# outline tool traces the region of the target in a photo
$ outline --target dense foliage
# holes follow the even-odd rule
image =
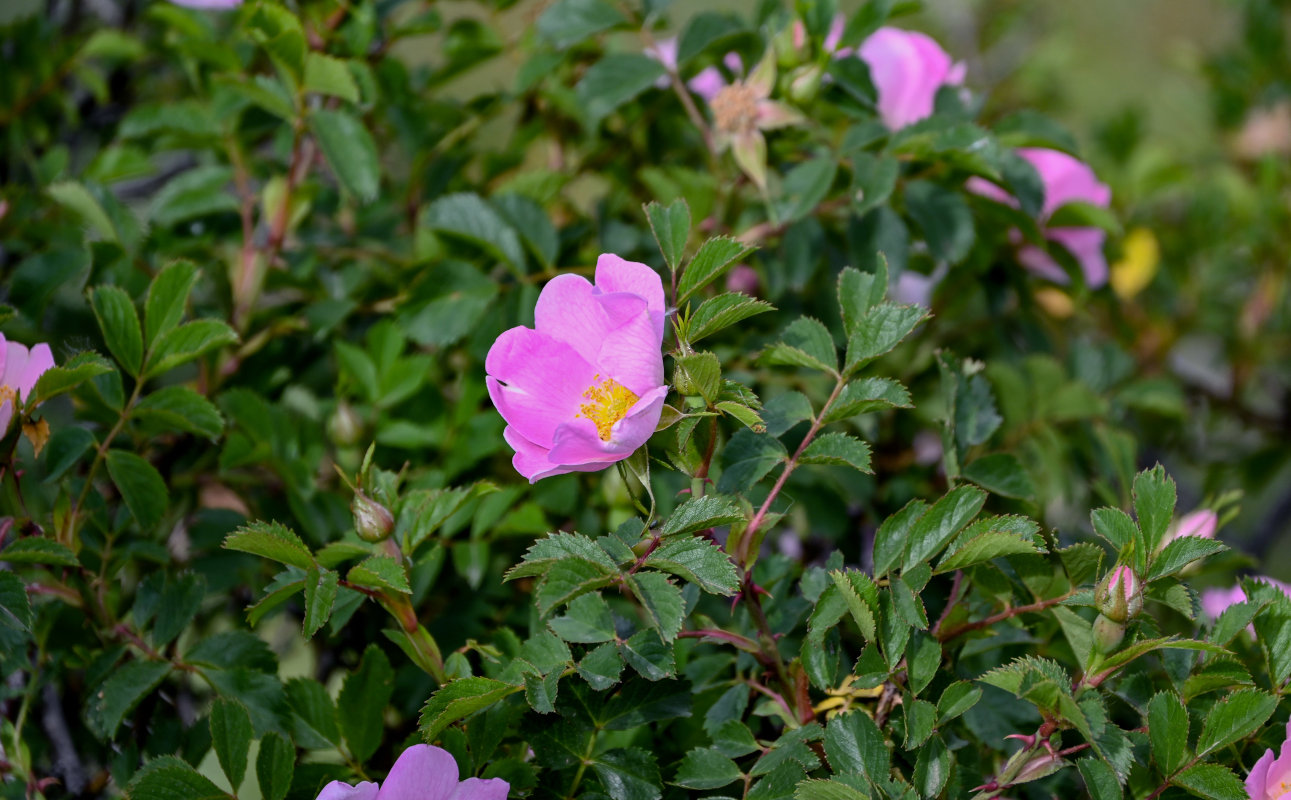
[[[1220,537],[1268,554],[1288,510],[1288,209],[1291,78],[1280,2],[1245,0],[1245,38],[1207,63],[1218,123],[1238,131],[1230,149],[1196,163],[1144,142],[1134,113],[1105,122],[1083,154],[1071,132],[1009,94],[975,92],[972,65],[900,30],[916,4],[876,0],[843,17],[832,0],[761,1],[742,15],[670,7],[666,0],[440,3],[412,0],[251,0],[216,11],[190,2],[53,3],[0,27],[0,333],[0,797],[314,799],[329,782],[381,781],[409,745],[434,744],[453,756],[461,777],[505,780],[513,797],[855,800],[949,797],[1276,797],[1291,668],[1291,598]],[[597,261],[645,263],[662,282],[666,397],[649,443],[549,472],[530,467],[535,445],[498,400],[490,350],[505,330],[534,325],[540,294],[558,275],[602,278]],[[597,374],[587,397],[603,441],[641,394]]]

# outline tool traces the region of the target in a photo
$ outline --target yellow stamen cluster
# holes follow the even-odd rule
[[[640,399],[632,391],[610,377],[602,380],[599,374],[593,377],[594,383],[583,395],[589,402],[581,405],[579,417],[590,419],[597,427],[599,438],[606,442],[610,440],[613,425],[626,416],[628,411]]]
[[[757,130],[757,109],[759,97],[755,90],[742,82],[737,82],[721,89],[710,102],[716,127],[719,131],[732,134]]]

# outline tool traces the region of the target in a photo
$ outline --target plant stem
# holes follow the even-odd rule
[[[104,459],[111,443],[120,432],[128,419],[132,408],[139,398],[144,380],[138,376],[131,395],[123,407],[116,422],[101,442],[87,474],[82,490],[69,512],[65,537],[60,537],[60,543],[74,550],[73,543],[77,528],[77,520],[92,485],[96,471]]]
[[[1062,595],[1022,606],[1016,606],[981,620],[962,624],[947,631],[942,631],[937,634],[938,641],[944,642],[969,632],[987,627],[1003,620],[1018,616],[1022,614],[1037,612],[1058,604],[1070,598],[1072,593]]]

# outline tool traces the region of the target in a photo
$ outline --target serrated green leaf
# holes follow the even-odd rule
[[[1233,693],[1216,704],[1206,715],[1202,730],[1197,742],[1197,757],[1203,757],[1216,750],[1238,741],[1258,730],[1269,718],[1277,706],[1277,698],[1257,689],[1242,689]]]
[[[145,696],[152,692],[171,671],[170,662],[134,660],[115,670],[94,693],[87,707],[87,722],[98,737],[106,741],[114,737],[124,718]]]
[[[915,522],[909,534],[909,550],[904,561],[907,569],[934,556],[962,529],[978,514],[985,502],[988,494],[973,486],[960,486],[946,494]]]
[[[213,350],[237,343],[237,334],[223,321],[212,319],[199,319],[184,324],[159,336],[150,352],[144,378],[149,378],[162,374],[202,356]]]
[[[841,271],[838,279],[837,294],[845,332],[849,338],[856,332],[860,322],[870,310],[885,300],[888,286],[888,267],[886,257],[880,253],[878,257],[876,271],[869,273],[864,273],[852,267],[848,267]]]
[[[465,677],[445,684],[432,694],[421,711],[420,726],[421,735],[425,741],[433,742],[445,728],[451,724],[487,707],[512,694],[521,691],[522,687],[483,677]]]
[[[742,773],[734,761],[712,748],[697,748],[688,752],[678,768],[674,783],[685,788],[697,790],[715,789],[729,784],[742,777]]]
[[[837,716],[828,722],[825,732],[824,749],[830,766],[835,773],[848,773],[866,775],[872,781],[886,783],[889,769],[890,756],[883,734],[868,714],[862,711],[853,711]]]
[[[544,617],[560,606],[585,593],[607,586],[617,574],[617,569],[609,570],[600,564],[575,557],[568,557],[550,565],[539,582],[534,593],[535,603],[540,615]]]
[[[968,463],[962,470],[962,476],[995,494],[1018,499],[1029,499],[1035,495],[1035,487],[1029,473],[1017,457],[1008,453],[995,453],[978,458]]]
[[[108,349],[130,375],[137,376],[142,365],[143,349],[142,332],[137,314],[130,296],[120,287],[102,284],[91,291],[91,304]]]
[[[868,444],[850,435],[841,433],[829,433],[818,436],[803,452],[799,459],[800,464],[826,464],[844,466],[849,466],[863,473],[872,473],[870,466],[870,448]]]
[[[618,683],[624,664],[624,660],[616,643],[608,641],[587,653],[580,661],[577,668],[580,675],[594,690],[602,691]]]
[[[28,406],[34,407],[54,397],[72,390],[94,377],[114,371],[114,367],[105,359],[93,352],[83,352],[77,354],[63,365],[50,368],[42,374],[26,399]]]
[[[612,800],[658,800],[662,795],[662,783],[655,757],[645,750],[638,748],[609,750],[597,757],[590,764]]]
[[[877,631],[877,620],[879,613],[878,591],[872,580],[865,574],[855,570],[839,571],[830,572],[830,577],[863,636],[870,642],[876,641]]]
[[[1036,554],[1038,551],[1032,539],[1020,537],[1012,533],[997,531],[988,531],[960,543],[943,557],[933,573],[939,574],[964,568],[996,558],[1012,555]]]
[[[682,273],[677,286],[678,304],[684,303],[693,294],[719,277],[737,261],[750,252],[751,248],[742,242],[726,237],[717,237],[705,241]]]
[[[124,793],[127,800],[228,800],[232,797],[182,760],[173,756],[162,756],[146,763],[131,780]]]
[[[895,348],[926,316],[926,310],[915,306],[905,306],[884,302],[872,308],[858,320],[848,340],[845,363],[844,375],[850,375],[870,362]]]
[[[734,595],[738,588],[738,575],[728,554],[709,540],[693,537],[675,537],[665,542],[646,559],[644,565],[677,575],[710,593],[726,596]]]
[[[873,549],[874,576],[880,579],[893,567],[898,564],[909,547],[910,536],[915,524],[924,514],[927,508],[926,504],[920,500],[913,500],[898,512],[884,520],[875,535]]]
[[[1089,757],[1078,760],[1077,765],[1092,800],[1121,800],[1123,794],[1119,780],[1113,768],[1103,761],[1093,757]]]
[[[314,92],[339,98],[357,104],[360,100],[359,89],[347,65],[343,60],[310,50],[305,56],[303,89],[308,92]]]
[[[175,430],[187,432],[215,440],[224,430],[224,419],[214,404],[187,386],[170,385],[148,394],[131,409],[131,418],[170,430]]]
[[[619,653],[624,661],[631,666],[643,677],[651,681],[658,681],[676,674],[675,658],[673,647],[661,639],[658,631],[653,628],[647,628],[636,633],[625,642],[617,643]]]
[[[568,604],[565,615],[548,620],[548,625],[563,641],[589,644],[613,641],[616,635],[613,617],[609,607],[599,593],[587,593],[576,598]]]
[[[285,687],[290,707],[299,720],[296,729],[296,737],[302,747],[311,747],[306,742],[300,741],[302,736],[300,722],[307,727],[310,735],[316,734],[322,741],[335,747],[339,747],[341,740],[340,725],[336,706],[325,687],[316,680],[298,677],[287,681]]]
[[[256,765],[257,782],[264,800],[283,800],[290,788],[295,766],[295,749],[291,741],[280,733],[270,731],[261,740]]]
[[[118,233],[110,218],[97,198],[83,184],[73,181],[68,180],[51,183],[45,190],[55,202],[79,216],[82,222],[106,241],[119,241]]]
[[[812,779],[801,782],[795,787],[793,796],[794,800],[869,800],[870,795],[844,783],[836,780],[826,780]]]
[[[37,536],[30,536],[15,540],[0,553],[0,562],[7,562],[11,564],[42,564],[55,566],[80,567],[79,561],[73,552],[64,545],[51,539],[42,538]]]
[[[983,693],[981,688],[965,681],[958,681],[951,684],[944,689],[937,703],[939,725],[943,725],[968,711],[980,700]]]
[[[1153,557],[1148,578],[1149,582],[1175,574],[1193,562],[1225,551],[1229,548],[1221,542],[1202,537],[1182,536],[1174,539],[1160,552]]]
[[[1172,779],[1171,783],[1184,789],[1197,796],[1211,800],[1246,800],[1249,796],[1241,779],[1227,767],[1211,763],[1203,763],[1195,765]]]
[[[406,570],[403,565],[390,556],[382,555],[373,555],[351,568],[347,576],[347,581],[358,585],[410,594],[412,590],[409,584]]]
[[[692,344],[725,328],[754,316],[775,309],[770,303],[735,292],[727,292],[707,299],[690,315],[686,332],[688,341]]]
[[[718,479],[718,492],[728,493],[738,491],[747,491],[776,466],[786,460],[788,455],[780,440],[768,434],[759,434],[744,428],[731,437],[722,453],[723,472]]]
[[[245,775],[249,749],[253,735],[253,729],[249,714],[244,706],[235,700],[218,697],[213,704],[209,720],[212,743],[222,770],[233,787],[239,787]]]
[[[665,643],[671,643],[680,631],[682,624],[684,606],[680,589],[663,574],[655,572],[638,572],[628,578],[627,583],[646,611],[651,625],[658,630]]]
[[[846,385],[824,416],[823,424],[844,420],[858,415],[889,408],[911,408],[911,398],[908,390],[898,381],[885,378],[865,378]]]
[[[689,499],[676,508],[661,527],[661,535],[667,537],[689,534],[708,529],[737,522],[744,518],[744,512],[735,498],[719,494],[711,494]]]
[[[108,450],[106,458],[106,463],[109,475],[120,493],[125,504],[141,527],[151,529],[160,521],[167,508],[168,497],[166,485],[157,470],[145,459],[133,453],[122,450]]]
[[[507,572],[504,580],[513,580],[518,578],[543,574],[554,564],[569,558],[581,559],[595,564],[607,574],[618,572],[618,566],[602,548],[590,538],[579,533],[556,532],[534,542],[524,556],[523,562]]]
[[[311,567],[307,573],[304,584],[305,600],[305,614],[302,622],[305,638],[312,638],[322,626],[330,618],[337,593],[339,576],[335,571]]]
[[[803,367],[833,373],[837,371],[837,357],[835,345],[827,328],[819,321],[809,317],[800,317],[787,327],[781,337],[780,342],[767,348],[759,358],[760,363]]]
[[[299,537],[289,529],[276,522],[255,521],[247,524],[226,537],[222,546],[227,549],[254,554],[284,564],[308,570],[315,566],[315,561],[309,549]]]
[[[652,202],[645,206],[645,213],[660,249],[669,268],[675,273],[683,258],[691,224],[691,216],[689,206],[684,198],[679,198],[666,206],[656,202]]]
[[[1154,759],[1165,775],[1174,775],[1190,757],[1187,745],[1189,738],[1189,720],[1186,710],[1176,694],[1164,691],[1155,695],[1148,705],[1148,733]]]
[[[1139,473],[1135,478],[1133,484],[1134,507],[1139,526],[1144,535],[1146,550],[1150,552],[1155,551],[1168,529],[1174,510],[1176,499],[1176,491],[1174,481],[1167,476],[1163,467],[1158,465],[1153,468]]]
[[[310,114],[310,125],[325,158],[345,189],[362,202],[370,202],[377,197],[380,187],[380,166],[376,145],[370,133],[357,117],[344,110],[319,109]]]

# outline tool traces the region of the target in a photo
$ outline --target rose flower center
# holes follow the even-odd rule
[[[580,406],[580,413],[576,416],[588,418],[596,425],[599,438],[609,442],[613,425],[626,416],[628,411],[638,401],[639,397],[626,387],[611,378],[602,379],[599,374],[594,377],[594,384],[587,389],[583,396],[588,402]]]
[[[758,96],[754,89],[741,82],[737,82],[723,88],[710,102],[716,126],[721,131],[727,133],[737,133],[756,129]]]

